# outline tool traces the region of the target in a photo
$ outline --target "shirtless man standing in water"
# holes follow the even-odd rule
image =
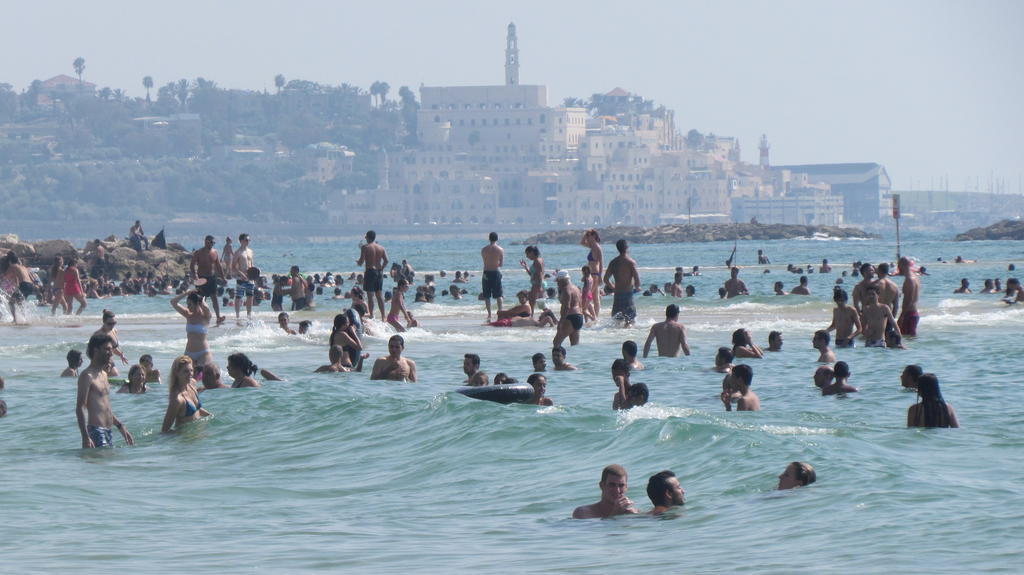
[[[603,280],[608,291],[614,292],[612,316],[619,318],[624,322],[624,327],[632,327],[636,317],[636,308],[633,299],[634,290],[639,290],[641,285],[636,261],[628,255],[628,242],[624,239],[619,239],[616,243],[616,247],[619,253],[607,266]],[[614,285],[609,281],[614,278]]]
[[[502,275],[500,269],[503,264],[504,250],[498,243],[498,234],[492,231],[489,235],[489,244],[481,249],[481,255],[483,263],[482,291],[481,295],[485,302],[487,311],[487,322],[490,323],[492,319],[491,310],[491,297],[496,300],[498,314],[502,311],[503,298],[502,283]]]
[[[560,311],[560,318],[553,341],[553,346],[558,348],[567,336],[572,346],[579,344],[580,332],[584,324],[584,317],[582,313],[582,296],[580,290],[571,282],[571,278],[567,270],[560,270],[557,274],[556,278],[561,306]]]
[[[356,263],[358,265],[365,265],[364,278],[364,290],[367,294],[367,300],[369,308],[369,316],[373,318],[375,298],[380,310],[382,321],[386,321],[382,291],[383,287],[384,270],[389,261],[386,251],[381,245],[375,242],[376,234],[374,230],[368,230],[365,235],[366,243],[360,247],[360,256]]]
[[[643,357],[647,358],[653,340],[657,342],[658,355],[664,357],[678,357],[680,350],[686,355],[690,356],[690,350],[687,344],[684,325],[678,323],[679,307],[675,304],[670,304],[666,309],[666,320],[655,324],[650,329],[649,334],[644,346]]]
[[[837,348],[853,348],[856,335],[860,334],[862,329],[860,317],[857,311],[847,304],[848,297],[844,289],[836,287],[834,291],[833,298],[837,306],[833,310],[833,321],[826,329],[827,333],[836,330],[835,343]]]
[[[912,270],[909,258],[901,257],[898,262],[898,272],[904,276],[903,293],[903,304],[897,324],[902,335],[909,336],[916,336],[919,317],[917,305],[920,291],[920,281]]]
[[[83,448],[112,447],[112,437],[111,428],[118,428],[129,447],[134,444],[133,436],[116,416],[112,412],[109,396],[110,388],[106,369],[114,353],[113,338],[107,334],[93,334],[88,343],[86,353],[90,360],[90,365],[79,375],[77,388],[76,415],[81,436]]]
[[[250,242],[250,236],[243,232],[239,237],[239,249],[233,253],[230,268],[233,276],[236,280],[236,297],[235,302],[236,320],[240,319],[241,304],[244,298],[247,314],[247,319],[251,320],[253,299],[255,291],[255,278],[249,278],[249,270],[254,266],[252,250],[249,246]]]
[[[212,301],[212,305],[218,326],[222,324],[226,318],[220,314],[220,305],[217,290],[218,286],[217,279],[226,277],[218,253],[214,247],[215,239],[212,235],[206,235],[204,242],[204,247],[193,252],[189,268],[192,275],[198,279],[204,279],[205,283],[197,288],[198,293],[203,297],[209,297]]]
[[[394,335],[389,340],[388,345],[389,355],[377,359],[373,365],[370,380],[384,380],[417,382],[415,361],[401,356],[404,349],[404,338],[399,335]]]

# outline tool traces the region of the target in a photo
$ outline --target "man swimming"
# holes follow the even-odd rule
[[[647,494],[654,507],[650,514],[656,516],[662,514],[674,507],[685,505],[685,492],[675,474],[671,470],[666,470],[653,475],[649,479],[647,487]]]
[[[618,515],[639,513],[631,500],[626,497],[628,489],[628,476],[626,470],[620,465],[614,464],[607,466],[603,469],[599,486],[601,490],[601,498],[598,502],[588,505],[577,507],[571,516],[575,519],[606,518]]]
[[[405,347],[404,337],[395,334],[388,341],[388,355],[377,359],[373,365],[370,380],[384,380],[416,382],[416,364],[412,359],[401,357]]]
[[[468,386],[486,386],[490,384],[489,378],[487,374],[480,370],[481,361],[479,355],[468,353],[464,355],[463,370],[468,377],[464,383]]]

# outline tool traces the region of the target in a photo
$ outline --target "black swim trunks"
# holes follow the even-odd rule
[[[383,289],[383,275],[380,270],[372,269],[367,269],[364,274],[364,278],[363,287],[366,292],[381,292]]]
[[[576,331],[581,330],[584,324],[584,319],[583,315],[579,314],[570,314],[565,317],[573,326]]]
[[[304,298],[299,298],[293,299],[291,311],[300,311],[306,309],[308,306],[308,302],[307,298],[303,297]]]
[[[201,278],[206,280],[206,283],[198,287],[199,296],[207,297],[217,297],[217,284],[215,276],[200,276]]]
[[[635,319],[637,314],[633,298],[633,292],[615,292],[613,299],[612,317],[617,317],[621,320],[627,321],[631,321]]]
[[[485,299],[494,298],[503,298],[502,282],[502,273],[498,270],[484,270],[482,278],[482,294]]]

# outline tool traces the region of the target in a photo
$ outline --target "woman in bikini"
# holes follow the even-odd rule
[[[252,376],[259,372],[264,379],[272,381],[280,381],[281,379],[273,373],[265,369],[260,369],[250,360],[246,354],[240,352],[228,355],[227,362],[227,370],[229,375],[233,380],[231,388],[256,387],[261,387],[261,384]]]
[[[184,355],[177,358],[171,366],[169,381],[169,403],[162,426],[162,433],[170,432],[172,427],[180,429],[183,424],[199,419],[210,414],[207,410],[203,409],[194,380],[193,360],[188,356]]]
[[[589,265],[581,267],[582,277],[582,284],[581,288],[582,300],[582,312],[588,321],[593,321],[597,319],[596,299],[593,292],[595,282]]]
[[[187,339],[185,353],[192,361],[200,373],[201,367],[213,361],[207,338],[208,327],[213,314],[201,296],[195,290],[177,295],[170,302],[171,306],[187,320],[185,326]],[[180,306],[180,301],[187,296],[187,307]]]
[[[535,246],[528,246],[525,250],[525,257],[533,262],[528,265],[524,259],[520,263],[524,270],[528,272],[530,279],[531,288],[529,292],[530,316],[532,316],[536,307],[536,303],[538,299],[542,299],[546,297],[544,281],[544,262],[540,254],[539,248]]]
[[[591,275],[596,278],[601,278],[604,272],[603,265],[603,251],[599,234],[596,229],[590,229],[585,232],[581,241],[581,245],[588,247],[589,251],[587,255],[587,265],[590,269]],[[600,281],[592,281],[591,289],[594,315],[594,318],[599,317],[600,307],[601,288]]]
[[[348,361],[342,363],[348,367],[354,367],[360,360],[360,353],[362,350],[362,344],[348,313],[340,313],[335,316],[329,340],[329,348],[337,345],[341,347],[347,356]]]
[[[919,402],[913,405],[908,410],[907,427],[916,427],[958,428],[959,425],[955,411],[951,405],[945,402],[941,393],[937,377],[931,373],[925,373],[918,378],[917,387]]]

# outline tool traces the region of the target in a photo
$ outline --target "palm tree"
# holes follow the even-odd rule
[[[180,79],[176,86],[177,97],[181,105],[183,111],[187,111],[187,101],[189,93],[189,83],[187,79]]]
[[[143,85],[146,90],[146,102],[149,103],[150,101],[150,91],[154,84],[153,80],[151,76],[144,76],[142,81]]]
[[[73,62],[73,67],[78,77],[80,85],[82,84],[82,75],[84,71],[85,67],[85,59],[81,57],[77,57]]]
[[[382,82],[376,81],[371,84],[369,92],[371,96],[371,102],[377,97],[378,97],[381,92],[381,86]]]
[[[380,104],[383,108],[384,103],[385,105],[387,95],[390,89],[390,85],[386,82],[380,82],[380,88],[379,86],[380,96]]]
[[[107,101],[111,98],[112,94],[112,89],[108,87],[103,87],[99,92],[99,96],[102,101]]]
[[[285,77],[281,74],[277,74],[274,79],[274,83],[277,89],[277,92],[280,93],[281,89],[285,86]]]

